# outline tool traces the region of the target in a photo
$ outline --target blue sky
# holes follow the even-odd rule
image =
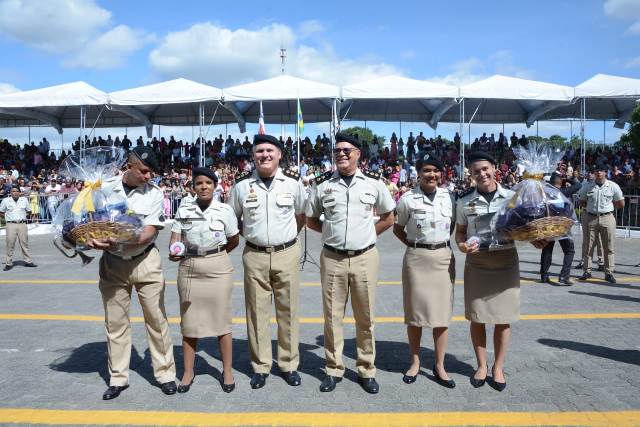
[[[279,73],[279,46],[288,48],[287,71],[292,75],[338,84],[349,83],[391,73],[461,85],[496,73],[574,86],[598,73],[640,78],[640,0],[472,1],[445,2],[399,1],[385,3],[352,1],[309,3],[297,1],[263,2],[183,1],[179,2],[46,0],[0,0],[0,91],[27,90],[81,79],[107,92],[179,77],[183,77],[220,87],[271,77]],[[561,133],[569,136],[569,123],[540,123],[540,134]],[[26,139],[26,129],[0,129],[0,134],[15,140]],[[587,133],[594,140],[603,140],[602,122],[588,124]],[[399,132],[398,124],[368,123],[377,133]],[[427,135],[434,132],[424,124],[403,123],[403,132],[424,130]],[[191,129],[160,129],[161,135],[175,134],[190,139]],[[32,139],[52,134],[51,141],[61,140],[50,130],[32,128]],[[503,127],[472,126],[472,136],[484,130],[499,132]],[[615,140],[620,132],[606,125],[606,142]],[[456,126],[442,124],[437,131],[448,137]],[[325,125],[307,125],[309,134],[324,130]],[[504,130],[524,132],[524,125],[511,125]],[[77,130],[69,130],[63,139],[69,141],[77,135]],[[238,136],[237,127],[229,125],[228,132]],[[280,133],[280,126],[267,127],[268,131]],[[124,133],[116,129],[98,132]],[[219,125],[212,132],[225,132]]]

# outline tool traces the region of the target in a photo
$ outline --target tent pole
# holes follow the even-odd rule
[[[203,138],[204,115],[204,106],[201,102],[199,105],[199,141],[200,145],[199,154],[199,167],[205,167],[204,154],[204,147],[205,149]]]
[[[581,145],[582,149],[581,150],[581,170],[584,175],[586,172],[586,155],[585,150],[586,152],[585,135],[585,128],[586,106],[586,99],[584,98],[582,99],[581,118]]]
[[[400,119],[399,124],[399,134],[400,132],[399,138],[402,138],[402,122]]]
[[[606,146],[606,120],[603,120],[603,145]]]
[[[540,121],[536,120],[536,137],[539,137],[539,122]]]
[[[460,100],[459,107],[459,127],[460,145],[459,149],[460,165],[459,179],[464,179],[464,164],[465,150],[463,137],[464,131],[463,133],[464,127],[464,98]]]
[[[29,124],[28,127],[28,138],[27,145],[29,145],[31,141],[31,128]]]

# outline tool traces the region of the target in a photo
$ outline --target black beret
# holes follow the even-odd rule
[[[335,137],[335,141],[337,145],[338,142],[347,142],[359,149],[361,149],[361,142],[353,136],[346,133],[337,133]]]
[[[444,165],[440,158],[432,154],[426,152],[418,154],[418,158],[416,161],[416,171],[419,173],[422,168],[426,165],[431,165],[436,167],[440,171],[444,171]]]
[[[608,169],[607,165],[603,162],[597,162],[593,169],[595,171],[607,171]]]
[[[218,178],[214,171],[208,168],[199,167],[193,168],[192,174],[193,178],[193,182],[197,176],[201,175],[205,176],[209,178],[217,184],[218,180]]]
[[[550,177],[549,182],[552,183],[556,181],[557,180],[562,180],[562,176],[559,174],[555,172],[553,172]]]
[[[255,146],[259,144],[266,143],[268,143],[276,146],[281,150],[283,149],[282,144],[279,139],[271,135],[265,134],[258,134],[254,135],[253,145]]]
[[[159,173],[160,171],[160,167],[155,151],[151,147],[145,146],[136,146],[132,151],[140,160],[143,163],[147,166],[151,168],[154,172]]]
[[[467,156],[467,164],[469,165],[477,161],[487,161],[491,163],[496,167],[497,163],[494,157],[487,153],[482,151],[474,151]]]

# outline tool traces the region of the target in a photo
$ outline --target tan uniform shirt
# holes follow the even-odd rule
[[[154,184],[150,182],[144,185],[131,190],[128,195],[125,192],[122,183],[122,174],[107,180],[102,184],[102,188],[108,196],[107,203],[117,203],[126,197],[128,209],[140,218],[144,226],[153,226],[159,229],[164,228],[165,222],[163,203],[164,196],[162,190]],[[116,250],[108,252],[119,257],[132,257],[143,253],[148,245],[140,245],[136,246],[128,245],[123,245]]]
[[[395,220],[396,224],[404,227],[407,234],[407,240],[414,243],[433,244],[449,241],[452,221],[455,221],[455,204],[452,194],[446,189],[437,187],[435,196],[432,202],[425,194],[419,186],[402,196],[396,208],[397,215]]]
[[[182,241],[186,247],[211,249],[227,243],[227,238],[235,235],[239,233],[237,219],[231,207],[228,205],[212,200],[210,205],[203,212],[200,208],[195,198],[190,198],[182,203],[177,211],[171,231],[182,235]]]
[[[314,185],[306,205],[306,216],[316,218],[324,214],[324,219],[322,229],[322,242],[337,249],[346,250],[359,250],[376,243],[377,238],[374,221],[374,208],[380,215],[394,210],[395,204],[389,192],[382,181],[366,176],[358,169],[349,186],[344,181],[336,170],[330,178]]]
[[[29,203],[26,197],[19,197],[16,202],[11,196],[7,196],[9,197],[4,198],[0,204],[0,212],[5,213],[5,220],[9,222],[26,221],[27,217],[27,212],[31,212],[31,208]]]
[[[496,239],[495,232],[495,226],[497,219],[496,213],[500,210],[504,203],[508,202],[515,193],[508,189],[503,188],[500,184],[497,184],[497,192],[489,204],[484,197],[478,193],[476,189],[472,192],[458,199],[456,209],[456,223],[462,225],[467,225],[467,238],[474,236],[480,237],[482,241]],[[502,248],[505,248],[506,239],[500,238]],[[506,246],[512,246],[512,244]]]
[[[242,234],[247,241],[260,246],[269,246],[280,245],[294,240],[298,233],[295,215],[304,213],[304,201],[305,193],[301,181],[286,176],[279,167],[269,189],[267,188],[258,175],[257,171],[254,170],[251,176],[240,181],[233,188],[228,202],[234,211],[237,218],[242,218]]]
[[[587,202],[587,211],[592,214],[600,214],[612,212],[614,211],[614,207],[613,202],[623,200],[624,198],[622,191],[618,184],[606,179],[602,186],[597,185],[594,181],[584,184],[579,191],[578,194],[579,199]]]

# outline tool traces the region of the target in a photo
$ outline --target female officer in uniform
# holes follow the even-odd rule
[[[213,336],[217,336],[223,365],[223,374],[222,387],[225,392],[232,392],[235,386],[232,373],[232,328],[231,296],[233,285],[233,266],[227,253],[235,248],[240,240],[236,216],[229,206],[214,200],[213,196],[218,180],[214,172],[205,168],[193,168],[193,180],[196,197],[184,201],[179,207],[172,230],[170,245],[181,241],[186,249],[181,256],[174,246],[170,250],[170,259],[174,261],[180,260],[178,275],[178,288],[180,300],[181,322],[181,329],[183,337],[184,372],[178,392],[186,394],[194,380],[194,362],[198,338]]]
[[[477,151],[468,156],[469,171],[477,185],[461,195],[457,202],[456,213],[456,231],[455,238],[460,251],[467,254],[464,272],[465,317],[471,322],[470,332],[478,367],[470,382],[475,387],[481,387],[485,383],[488,373],[485,324],[495,324],[493,339],[495,359],[493,364],[491,386],[500,392],[506,388],[506,382],[503,371],[506,352],[511,333],[510,324],[518,320],[520,311],[520,278],[518,254],[512,240],[497,240],[501,250],[479,250],[483,242],[472,241],[471,237],[490,236],[495,222],[495,215],[505,203],[510,200],[514,192],[500,186],[495,179],[496,160],[487,153]],[[544,242],[531,242],[538,248],[544,247]]]
[[[448,375],[444,367],[444,360],[448,337],[448,328],[451,318],[453,305],[455,270],[455,262],[449,243],[452,227],[455,222],[454,201],[447,189],[438,187],[443,169],[443,164],[439,158],[429,154],[423,154],[417,159],[416,166],[419,176],[419,186],[402,196],[396,208],[397,214],[393,232],[407,247],[403,262],[403,296],[405,319],[410,350],[411,364],[402,381],[408,384],[415,382],[420,366],[419,350],[423,326],[433,328],[435,356],[433,375],[438,383],[449,388],[455,388],[455,383]]]

